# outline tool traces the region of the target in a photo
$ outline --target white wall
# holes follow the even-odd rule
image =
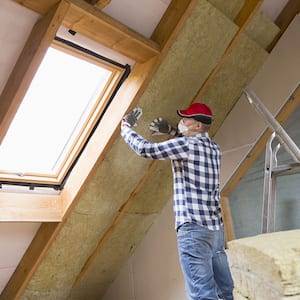
[[[120,273],[103,298],[105,300],[181,300],[186,299],[184,291],[184,282],[178,262],[172,205],[170,200],[135,252],[123,268]],[[285,102],[300,80],[300,16],[298,15],[272,52],[265,64],[252,82],[251,86],[270,111],[275,115]],[[238,103],[234,108],[215,137],[224,152],[222,171],[222,184],[224,185],[255,143],[266,127],[262,120],[242,96]]]
[[[103,299],[106,300],[157,300],[161,299],[166,300],[181,300],[185,299],[185,293],[183,283],[183,279],[178,261],[175,231],[174,230],[174,222],[172,208],[172,201],[169,201],[162,212],[130,259],[122,269],[119,275]]]

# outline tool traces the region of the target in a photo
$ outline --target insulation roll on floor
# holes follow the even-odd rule
[[[235,284],[235,299],[238,300],[248,299],[253,300],[282,300],[300,300],[300,230],[291,230],[289,231],[284,231],[259,235],[251,237],[235,240],[228,243],[230,263]]]

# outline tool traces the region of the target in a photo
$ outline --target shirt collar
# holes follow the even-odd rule
[[[205,137],[209,138],[209,136],[208,132],[203,132],[205,133],[199,133],[195,135],[198,137]]]

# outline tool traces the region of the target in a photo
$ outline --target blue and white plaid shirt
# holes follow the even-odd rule
[[[194,136],[176,138],[158,143],[152,143],[146,140],[130,128],[126,126],[122,126],[121,135],[127,144],[140,156],[147,158],[162,160],[170,159],[172,164],[173,177],[174,183],[174,194],[173,203],[176,229],[183,224],[187,222],[194,223],[204,226],[211,230],[219,230],[223,224],[221,214],[219,184],[220,160],[220,151],[219,146],[210,139],[207,133],[192,135]]]

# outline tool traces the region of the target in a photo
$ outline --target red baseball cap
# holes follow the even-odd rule
[[[190,118],[196,119],[194,120],[207,124],[211,124],[213,118],[211,109],[205,104],[203,103],[192,103],[187,109],[183,110],[177,110],[177,114],[181,117]]]

